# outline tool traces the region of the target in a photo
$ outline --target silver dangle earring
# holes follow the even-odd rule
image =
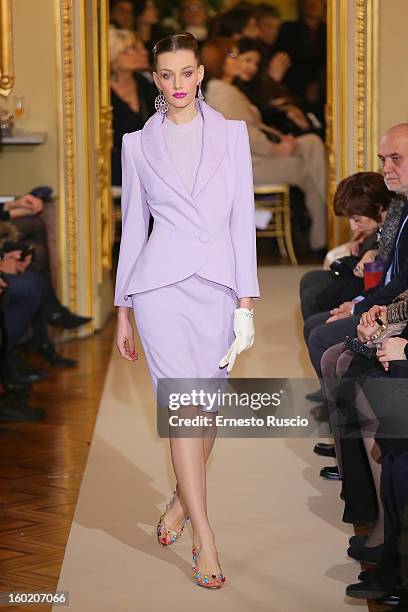
[[[204,99],[204,97],[202,93],[201,86],[201,81],[198,86],[198,90],[197,97],[200,101],[203,101]]]
[[[168,105],[165,97],[161,91],[159,89],[159,94],[156,96],[155,101],[155,107],[156,111],[157,111],[163,115],[168,111]]]

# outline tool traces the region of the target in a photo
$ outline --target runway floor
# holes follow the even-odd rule
[[[349,600],[344,594],[346,585],[355,581],[361,566],[349,560],[345,554],[348,537],[354,533],[352,526],[341,522],[343,505],[339,498],[339,484],[319,478],[319,468],[331,462],[312,453],[314,439],[217,438],[208,465],[209,515],[215,532],[220,561],[228,582],[219,592],[197,588],[191,581],[191,526],[175,546],[162,550],[153,535],[158,518],[174,486],[174,482],[167,439],[159,438],[156,433],[156,409],[148,371],[138,338],[136,349],[141,356],[135,363],[122,361],[114,345],[85,472],[83,478],[57,589],[70,591],[70,610],[77,612],[148,611],[165,610],[179,612],[186,610],[248,612],[337,612],[367,607],[365,601]],[[256,340],[253,348],[238,357],[233,372],[234,377],[313,377],[301,338],[301,321],[298,309],[298,282],[306,268],[274,267],[260,267],[261,299],[256,302]]]

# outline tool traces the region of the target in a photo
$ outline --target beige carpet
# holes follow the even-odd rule
[[[144,357],[134,363],[124,362],[114,347],[89,456],[72,525],[58,587],[70,593],[70,609],[79,612],[181,611],[286,612],[336,612],[366,605],[344,597],[345,585],[355,580],[360,567],[345,556],[347,540],[353,528],[341,522],[342,503],[339,499],[339,485],[319,478],[319,469],[330,462],[312,453],[313,439],[217,439],[208,466],[209,512],[227,584],[219,591],[207,591],[191,583],[191,526],[175,546],[162,550],[152,533],[174,483],[167,440],[156,437],[155,405]],[[233,376],[270,377],[313,377],[301,339],[301,321],[298,309],[298,282],[306,268],[266,267],[260,269],[262,298],[256,302],[256,340],[253,349],[238,357]],[[136,348],[142,353],[139,341]]]

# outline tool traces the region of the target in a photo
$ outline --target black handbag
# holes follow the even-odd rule
[[[374,347],[369,347],[365,344],[361,342],[358,338],[346,336],[346,339],[344,344],[344,348],[349,350],[359,355],[367,358],[372,359],[376,358],[377,349]]]
[[[354,269],[362,257],[358,256],[350,255],[337,259],[330,265],[330,269],[332,273],[333,278],[338,278],[345,277],[354,276]]]

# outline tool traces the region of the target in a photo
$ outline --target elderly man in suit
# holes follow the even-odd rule
[[[332,311],[311,316],[305,321],[304,334],[312,363],[318,375],[321,376],[321,370],[320,361],[325,350],[334,345],[345,340],[346,336],[356,335],[356,328],[360,320],[361,314],[367,311],[375,304],[381,305],[388,304],[403,291],[408,287],[408,200],[404,206],[393,248],[387,261],[382,279],[379,285],[373,289],[365,292],[350,302],[345,302]],[[379,150],[379,158],[383,166],[384,180],[389,190],[403,195],[408,199],[408,122],[391,127],[381,138]]]

